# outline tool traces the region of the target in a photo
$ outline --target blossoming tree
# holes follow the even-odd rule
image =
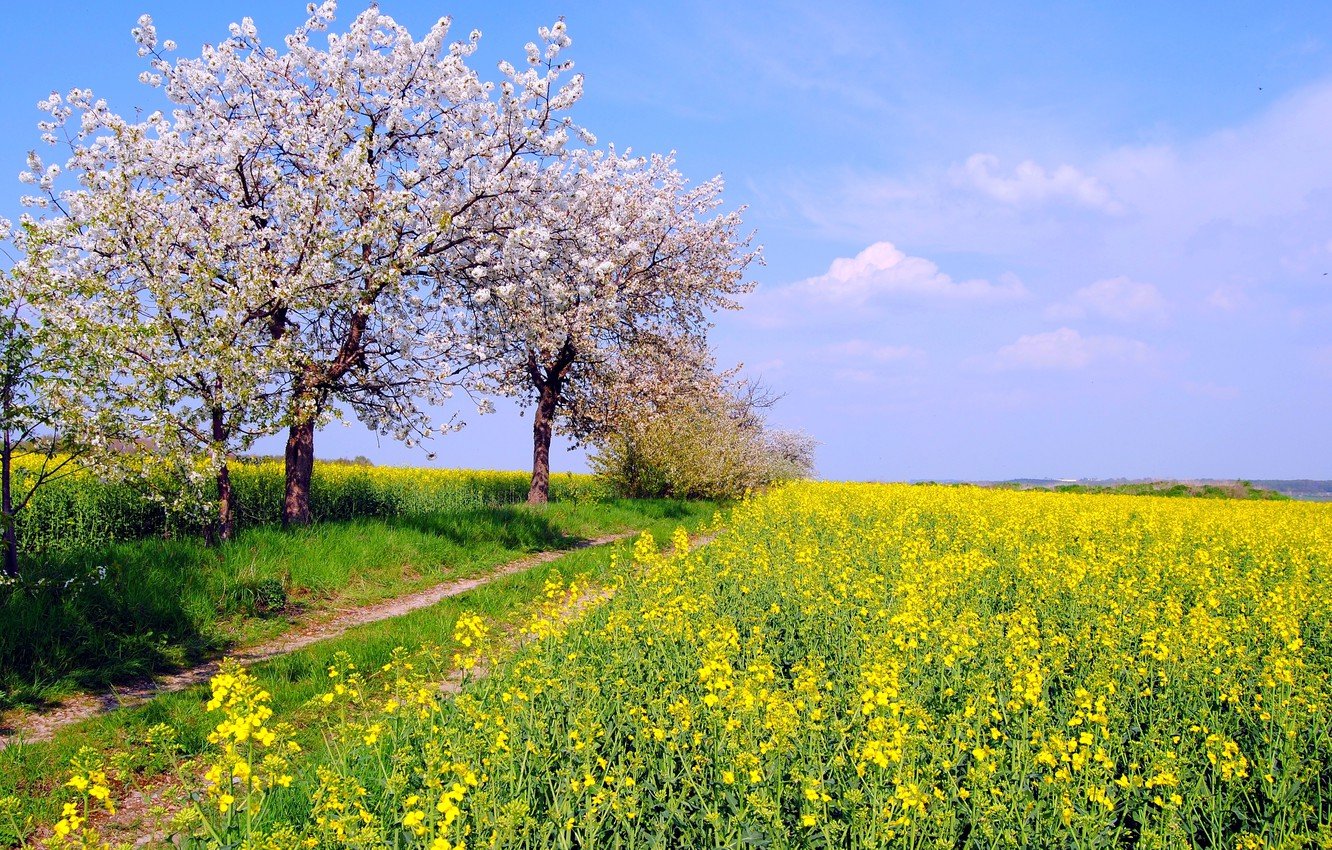
[[[532,476],[528,502],[541,503],[548,499],[551,438],[555,428],[582,442],[623,421],[629,410],[647,411],[699,372],[712,310],[737,307],[734,296],[749,290],[742,271],[760,255],[740,231],[740,212],[718,213],[722,188],[720,177],[691,188],[668,156],[636,157],[611,151],[572,150],[558,167],[547,169],[537,198],[516,211],[482,254],[489,261],[475,270],[472,298],[482,333],[494,353],[486,372],[491,388],[534,407]]]
[[[449,44],[449,21],[443,18],[419,41],[373,6],[319,48],[311,35],[329,28],[336,8],[332,1],[317,5],[280,51],[263,43],[249,18],[232,26],[230,38],[193,59],[169,60],[174,43],[159,40],[150,17],[141,18],[134,34],[149,65],[140,80],[163,90],[174,107],[134,123],[117,115],[85,89],[46,100],[45,141],[68,148],[68,170],[78,188],[60,188],[62,169],[33,155],[27,179],[41,186],[17,238],[26,255],[19,268],[43,295],[40,307],[70,334],[101,348],[101,366],[117,373],[113,403],[128,412],[151,442],[190,470],[214,472],[220,493],[223,537],[230,533],[226,456],[261,435],[287,429],[284,522],[307,524],[316,428],[347,409],[376,431],[409,442],[436,429],[430,407],[447,400],[470,362],[487,356],[485,342],[465,333],[461,281],[479,264],[476,249],[515,196],[540,175],[540,161],[563,148],[572,126],[560,115],[580,97],[580,78],[558,81],[569,65],[558,57],[570,41],[562,24],[540,30],[545,47],[528,44],[526,70],[504,64],[498,91],[467,66],[481,34]]]
[[[60,340],[45,339],[26,302],[20,282],[7,274],[0,290],[0,537],[3,547],[3,575],[11,579],[19,577],[20,543],[17,520],[41,488],[74,472],[81,449],[71,438],[71,426],[84,424],[84,418],[71,419],[69,414],[82,412],[67,405],[67,372],[61,368],[69,352]],[[8,230],[9,222],[0,220],[0,233]]]

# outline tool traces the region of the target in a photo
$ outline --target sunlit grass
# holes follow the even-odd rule
[[[405,615],[355,628],[337,637],[252,667],[259,683],[273,695],[271,706],[277,720],[297,720],[298,738],[310,752],[318,752],[321,735],[312,712],[302,707],[328,687],[327,667],[340,655],[364,670],[377,669],[389,660],[395,647],[441,645],[449,651],[454,624],[462,613],[479,613],[502,628],[521,619],[552,577],[598,581],[609,578],[614,551],[622,567],[628,560],[629,542],[609,546],[579,550]],[[207,688],[199,687],[157,697],[141,707],[121,710],[59,730],[50,742],[14,745],[0,752],[0,797],[15,796],[25,816],[50,824],[59,810],[57,792],[72,759],[85,746],[115,760],[118,753],[132,782],[145,783],[164,769],[141,745],[151,727],[164,723],[177,730],[185,756],[203,752],[215,719],[201,712]],[[586,536],[610,521],[629,523],[653,531],[663,541],[677,525],[696,529],[711,520],[718,506],[705,502],[646,501],[604,504],[604,514],[585,514],[589,507],[569,508],[569,529]]]
[[[242,531],[233,542],[212,549],[197,540],[141,540],[78,553],[33,564],[22,586],[0,590],[0,707],[39,704],[80,689],[94,689],[192,662],[222,650],[276,635],[289,627],[293,617],[370,603],[473,574],[532,552],[563,548],[597,535],[637,528],[659,516],[692,511],[677,502],[607,500],[554,502],[538,509],[522,505],[463,508],[455,511],[324,523],[290,532],[269,526]]]

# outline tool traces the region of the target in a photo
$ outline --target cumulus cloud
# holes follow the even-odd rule
[[[1098,179],[1066,164],[1049,170],[1031,160],[1022,161],[1009,175],[1001,174],[999,158],[991,154],[977,153],[969,157],[963,165],[953,169],[954,180],[960,185],[968,187],[1003,203],[1014,206],[1037,205],[1049,202],[1061,202],[1114,214],[1122,212],[1123,208]]]
[[[1074,329],[1063,327],[1055,331],[1022,336],[1014,343],[1004,346],[982,363],[990,368],[1001,370],[1076,371],[1096,364],[1127,365],[1146,363],[1151,357],[1151,348],[1141,341],[1116,336],[1102,335],[1084,336]]]
[[[1045,311],[1045,318],[1057,321],[1064,321],[1081,319],[1091,315],[1123,322],[1163,322],[1167,316],[1166,302],[1157,288],[1153,284],[1134,281],[1127,277],[1120,276],[1095,282],[1078,290],[1066,301],[1050,305]]]
[[[1021,281],[1011,275],[1004,275],[997,284],[980,278],[956,281],[928,259],[909,256],[889,242],[881,241],[869,246],[852,258],[836,258],[825,274],[804,280],[793,287],[796,291],[844,304],[860,305],[882,297],[894,297],[959,302],[987,302],[1020,299],[1029,294]]]

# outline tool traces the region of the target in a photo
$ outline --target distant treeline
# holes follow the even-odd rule
[[[1161,496],[1165,497],[1270,500],[1287,500],[1292,497],[1284,492],[1259,486],[1254,482],[1246,480],[1218,483],[1183,482],[1165,480],[1161,481],[1114,483],[1063,483],[1052,481],[1019,481],[997,482],[985,485],[1005,489],[1043,489],[1069,493],[1084,493]]]

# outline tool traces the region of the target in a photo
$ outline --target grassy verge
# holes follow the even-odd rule
[[[195,540],[140,540],[35,563],[21,584],[0,589],[0,709],[42,706],[74,691],[93,690],[195,662],[219,652],[268,639],[290,628],[294,620],[332,609],[363,605],[477,573],[531,552],[562,548],[593,536],[637,528],[656,520],[686,518],[695,508],[672,501],[560,501],[539,509],[520,505],[464,508],[454,511],[327,523],[290,533],[271,527],[249,529],[225,546],[210,548]]]
[[[273,722],[288,721],[297,726],[297,739],[311,752],[318,751],[316,724],[300,722],[314,711],[307,702],[328,688],[327,668],[341,652],[362,670],[375,670],[388,661],[395,647],[440,646],[451,654],[453,627],[461,613],[480,614],[501,629],[520,621],[554,575],[566,581],[579,577],[595,582],[608,578],[615,551],[623,564],[633,541],[624,540],[616,545],[580,550],[406,615],[356,628],[339,637],[255,666],[251,671],[272,696]],[[51,741],[35,744],[17,743],[0,752],[0,808],[14,811],[18,827],[30,818],[34,824],[49,824],[57,817],[63,797],[61,786],[72,759],[84,748],[98,752],[134,785],[150,783],[166,769],[141,747],[150,727],[164,723],[176,729],[187,757],[207,748],[207,736],[218,718],[203,711],[207,691],[201,687],[161,696],[138,708],[121,710],[61,729]],[[659,541],[666,541],[675,527],[697,530],[711,519],[718,506],[713,503],[649,502],[606,505],[603,518],[635,519]],[[17,830],[0,816],[0,846],[18,841]]]

